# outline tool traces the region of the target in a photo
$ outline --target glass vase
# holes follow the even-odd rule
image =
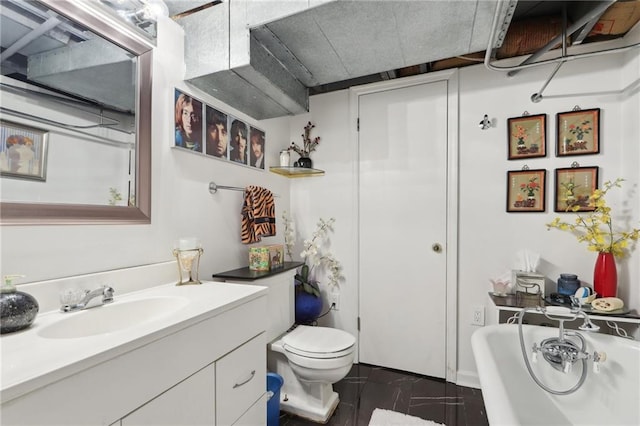
[[[305,168],[313,168],[313,163],[310,157],[300,157],[297,162],[298,166],[298,167]]]
[[[617,272],[614,255],[611,253],[599,252],[595,265],[594,272],[594,290],[597,294],[597,297],[615,297],[617,293]]]

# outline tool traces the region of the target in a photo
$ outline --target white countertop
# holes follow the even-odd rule
[[[116,293],[113,304],[123,301],[133,301],[150,297],[178,297],[187,299],[187,304],[165,316],[156,319],[135,324],[120,331],[75,338],[47,338],[40,336],[38,332],[49,325],[73,315],[90,315],[93,309],[108,309],[109,305],[93,308],[78,312],[64,313],[53,311],[38,315],[33,325],[26,330],[0,336],[1,371],[0,382],[0,398],[3,403],[41,387],[125,353],[209,318],[213,317],[266,294],[266,288],[254,285],[231,284],[218,282],[203,282],[203,285],[189,285],[179,286],[168,284],[150,288],[120,296]]]

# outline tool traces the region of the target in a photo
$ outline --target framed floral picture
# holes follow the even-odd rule
[[[598,188],[598,173],[599,167],[583,167],[559,168],[555,170],[555,191],[554,212],[594,211],[595,207],[590,205],[589,198],[593,191]]]
[[[539,114],[537,115],[527,115],[520,117],[508,118],[508,159],[511,160],[525,158],[546,157],[546,114]]]
[[[7,177],[42,181],[46,181],[46,175],[48,140],[48,132],[42,129],[35,128],[7,121],[0,120],[0,176]]]
[[[600,108],[585,110],[576,110],[557,114],[557,142],[556,153],[558,157],[567,156],[598,154],[600,150],[599,136],[600,130],[599,124],[600,118]]]
[[[544,212],[546,209],[546,196],[545,192],[546,184],[546,169],[540,169],[536,170],[507,171],[507,203],[506,212]]]

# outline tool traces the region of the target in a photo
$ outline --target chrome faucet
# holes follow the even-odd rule
[[[112,287],[106,285],[99,288],[92,290],[85,290],[84,294],[82,298],[79,302],[71,304],[63,304],[60,309],[63,312],[73,312],[82,310],[87,309],[90,301],[97,297],[102,296],[101,303],[96,304],[92,304],[92,307],[96,306],[100,306],[109,303],[113,302],[113,295],[115,291]]]
[[[556,338],[548,338],[543,340],[540,345],[534,343],[532,358],[536,362],[538,352],[542,353],[543,358],[556,369],[565,373],[569,373],[576,362],[591,359],[594,361],[594,371],[599,370],[599,363],[606,359],[606,354],[602,353],[594,352],[590,355],[586,350],[586,340],[580,333],[574,332],[566,331],[564,325],[564,321],[573,321],[579,317],[583,317],[583,324],[578,327],[579,330],[593,332],[597,331],[601,328],[594,324],[586,313],[581,309],[579,303],[574,302],[572,307],[566,314],[568,318],[559,316],[549,313],[549,309],[539,307],[535,310],[539,310],[548,318],[559,322],[559,336]],[[579,340],[579,345],[568,339],[568,337],[573,337]]]

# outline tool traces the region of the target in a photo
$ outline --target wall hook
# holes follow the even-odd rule
[[[491,122],[488,117],[489,116],[485,114],[483,118],[479,123],[479,127],[481,130],[485,130],[490,128],[491,126]]]

